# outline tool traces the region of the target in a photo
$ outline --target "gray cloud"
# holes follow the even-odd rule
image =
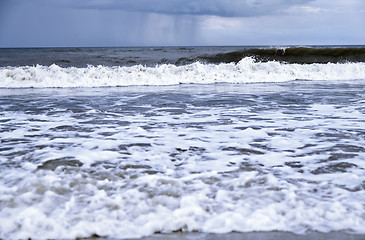
[[[315,0],[272,0],[268,1],[262,0],[184,0],[91,0],[87,1],[83,0],[63,1],[63,4],[69,4],[70,7],[86,8],[104,10],[119,10],[141,12],[146,12],[164,14],[170,14],[177,15],[181,14],[192,15],[211,15],[227,17],[244,17],[268,15],[276,14],[284,10],[294,6],[300,5],[314,1]]]
[[[0,47],[85,46],[132,46],[173,45],[177,46],[186,45],[233,45],[322,44],[363,44],[365,31],[361,31],[365,18],[365,1],[360,0],[343,1],[339,0],[165,0],[0,0]]]

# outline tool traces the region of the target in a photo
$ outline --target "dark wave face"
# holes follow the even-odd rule
[[[242,58],[247,57],[254,57],[258,61],[277,61],[291,63],[307,64],[318,63],[334,63],[357,62],[365,62],[365,48],[320,48],[298,47],[290,47],[292,48],[280,49],[276,48],[264,49],[249,49],[241,51],[236,51],[227,53],[223,53],[210,56],[201,57],[201,59],[205,60],[210,63],[220,63],[239,62]]]
[[[322,47],[316,46],[314,47],[288,47],[284,48],[262,47],[168,47],[150,48],[146,47],[124,48],[50,48],[28,49],[0,49],[0,67],[15,66],[25,66],[40,65],[49,66],[53,64],[63,67],[85,67],[89,65],[95,66],[99,65],[106,66],[132,66],[136,65],[153,66],[165,64],[172,64],[180,66],[197,62],[217,64],[222,63],[236,63],[247,57],[253,57],[257,62],[278,61],[284,63],[297,63],[301,64],[326,63],[365,62],[365,46],[352,46]]]

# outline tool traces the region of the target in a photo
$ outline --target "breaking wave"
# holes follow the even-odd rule
[[[68,87],[106,87],[121,86],[144,85],[165,85],[188,84],[236,83],[283,82],[295,80],[346,80],[365,79],[365,63],[361,62],[333,63],[328,63],[324,64],[316,63],[310,64],[282,63],[278,61],[258,61],[251,57],[246,57],[235,63],[236,62],[215,64],[196,62],[185,65],[164,64],[153,67],[139,65],[129,66],[90,66],[82,68],[72,67],[61,67],[54,64],[50,66],[36,65],[37,66],[5,67],[0,67],[0,88],[26,88],[33,87],[37,88]]]

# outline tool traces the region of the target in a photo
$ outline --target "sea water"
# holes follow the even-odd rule
[[[71,238],[97,236],[113,238],[137,238],[158,233],[170,233],[174,231],[216,233],[265,231],[284,231],[301,234],[311,231],[327,232],[340,231],[365,235],[365,66],[363,62],[343,62],[298,64],[273,60],[259,61],[252,57],[244,57],[240,61],[215,63],[196,61],[184,64],[132,65],[61,66],[53,63],[42,65],[23,65],[9,64],[0,68],[0,234],[0,238]],[[98,50],[105,55],[108,50]]]

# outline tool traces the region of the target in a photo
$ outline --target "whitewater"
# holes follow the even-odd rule
[[[121,66],[108,67],[104,66],[89,66],[84,68],[68,67],[61,67],[57,65],[45,66],[4,67],[0,68],[0,87],[7,88],[48,87],[106,87],[140,85],[164,85],[187,84],[236,83],[284,82],[295,80],[340,80],[365,79],[365,63],[338,63],[316,64],[305,65],[301,64],[287,64],[276,61],[262,62],[257,62],[251,57],[247,57],[237,63],[205,64],[197,62],[192,64],[182,66],[178,66],[171,64],[165,64],[153,67],[138,65],[129,67]]]
[[[275,49],[269,48],[206,47],[196,48],[9,49],[0,50],[0,239],[68,239],[100,237],[110,239],[187,237],[196,232],[218,239],[233,233],[289,233],[292,239],[301,239],[316,233],[353,239],[362,239],[365,235],[365,63],[362,59],[363,48],[344,47],[336,48],[320,47]],[[193,239],[204,239],[204,235]]]

